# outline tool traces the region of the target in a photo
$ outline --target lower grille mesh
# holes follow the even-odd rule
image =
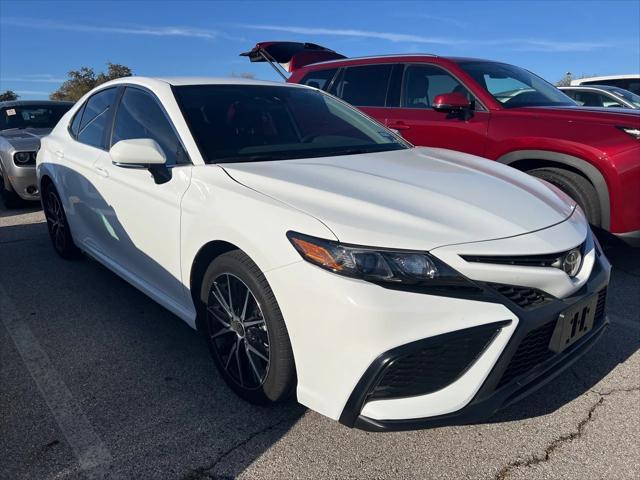
[[[522,341],[498,384],[498,388],[508,383],[514,379],[526,373],[536,366],[552,357],[554,354],[548,347],[557,322],[557,320],[548,323],[528,333]],[[598,292],[598,298],[594,322],[594,328],[604,320],[607,288],[606,287]]]
[[[469,368],[491,341],[500,328],[493,325],[486,328],[476,327],[451,334],[445,338],[433,337],[434,341],[420,346],[417,350],[394,359],[384,371],[380,379],[369,395],[370,399],[386,399],[422,395],[436,391],[446,386],[454,381]]]

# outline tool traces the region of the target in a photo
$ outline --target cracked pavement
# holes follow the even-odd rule
[[[608,304],[611,326],[600,342],[572,368],[534,394],[503,411],[484,424],[384,434],[351,430],[293,403],[270,408],[250,406],[233,395],[214,370],[204,343],[188,326],[110,272],[88,259],[67,263],[56,256],[50,246],[42,214],[33,207],[12,211],[0,209],[0,478],[76,479],[81,478],[228,479],[391,478],[414,479],[527,479],[640,478],[640,250],[628,249],[608,240],[603,244],[614,266]]]

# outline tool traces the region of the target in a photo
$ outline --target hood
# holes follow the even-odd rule
[[[237,182],[290,205],[320,220],[344,243],[403,249],[428,250],[439,246],[500,238],[524,234],[562,222],[571,215],[575,204],[558,196],[551,187],[532,177],[499,163],[451,150],[428,148],[413,149],[367,154],[279,161],[226,164],[221,165]]]
[[[544,115],[540,118],[547,119],[554,117],[560,119],[565,119],[574,122],[584,121],[611,125],[636,126],[640,125],[640,110],[617,108],[584,107],[578,106],[559,107],[527,107],[519,108],[516,110],[525,111],[533,115]]]
[[[48,128],[29,128],[25,129],[11,129],[0,131],[0,135],[13,146],[16,150],[21,151],[30,150],[35,151],[39,149],[40,143],[40,139],[44,136],[50,133],[52,129]]]

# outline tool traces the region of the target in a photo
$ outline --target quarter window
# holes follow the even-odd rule
[[[99,92],[93,95],[87,102],[84,108],[77,137],[80,142],[99,148],[104,148],[104,134],[116,96],[117,89],[111,88]]]
[[[410,108],[431,108],[434,98],[440,94],[451,93],[460,93],[464,95],[471,101],[473,98],[466,88],[459,83],[454,77],[444,70],[438,67],[431,65],[408,65],[405,71],[403,86],[403,99],[402,106]]]
[[[380,107],[385,106],[387,91],[392,68],[390,64],[372,65],[352,67],[347,67],[339,80],[335,89],[335,94],[346,102],[356,106],[376,106]]]
[[[319,70],[313,71],[307,74],[300,82],[301,84],[306,85],[320,89],[327,90],[331,81],[335,75],[338,69],[330,69],[328,70]]]
[[[121,140],[147,138],[155,140],[160,146],[164,152],[167,160],[167,165],[184,164],[189,162],[180,142],[167,117],[154,97],[142,89],[127,87],[117,110],[111,143],[112,145]]]

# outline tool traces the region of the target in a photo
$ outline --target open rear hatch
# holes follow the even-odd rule
[[[281,70],[282,69],[286,72],[292,72],[307,65],[324,61],[347,58],[345,56],[327,48],[313,43],[309,43],[278,41],[258,42],[253,49],[239,55],[249,57],[251,62],[268,62],[286,81],[287,77]]]

